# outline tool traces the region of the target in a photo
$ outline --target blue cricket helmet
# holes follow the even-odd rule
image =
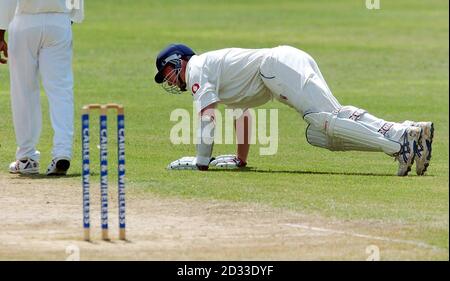
[[[189,58],[196,54],[193,50],[187,46],[182,44],[171,44],[163,49],[158,55],[156,61],[156,66],[159,72],[155,76],[155,82],[159,84],[164,82],[164,76],[162,75],[162,71],[167,63],[173,64],[176,68],[181,66],[181,58]]]

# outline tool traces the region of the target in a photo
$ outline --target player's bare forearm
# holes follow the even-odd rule
[[[2,64],[6,64],[7,62],[7,60],[3,58],[3,55],[6,59],[8,56],[8,47],[6,42],[4,38],[5,32],[5,30],[1,30],[0,28],[0,63]]]
[[[244,162],[247,162],[248,153],[249,153],[250,144],[238,144],[237,147],[237,158],[238,158]]]
[[[237,143],[237,157],[244,162],[248,162],[247,161],[250,145],[251,127],[252,122],[250,113],[247,109],[242,116],[235,121],[235,127],[238,145]]]

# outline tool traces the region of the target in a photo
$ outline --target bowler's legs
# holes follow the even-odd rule
[[[31,18],[22,16],[16,16],[10,26],[9,33],[9,45],[10,49],[9,56],[9,64],[11,88],[11,97],[12,115],[15,131],[17,146],[16,159],[21,159],[30,158],[39,162],[39,152],[35,149],[39,140],[41,129],[41,117],[40,94],[38,75],[38,53],[41,35],[41,29],[30,24]],[[25,22],[29,23],[25,27],[20,25]]]
[[[54,130],[52,158],[61,157],[71,159],[72,153],[74,114],[73,87],[72,60],[72,35],[69,18],[62,15],[56,15],[52,14],[47,17],[52,18],[47,21],[44,36],[44,43],[39,55],[39,69],[41,74],[43,86],[48,97],[50,114],[50,119]]]

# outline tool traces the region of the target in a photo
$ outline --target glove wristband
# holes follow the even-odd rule
[[[238,157],[235,158],[238,160],[237,165],[239,167],[246,167],[247,163],[247,162],[244,161]]]

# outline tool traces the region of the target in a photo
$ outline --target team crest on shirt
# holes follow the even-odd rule
[[[195,83],[192,87],[191,89],[193,94],[194,94],[200,89],[200,85],[197,83]]]

